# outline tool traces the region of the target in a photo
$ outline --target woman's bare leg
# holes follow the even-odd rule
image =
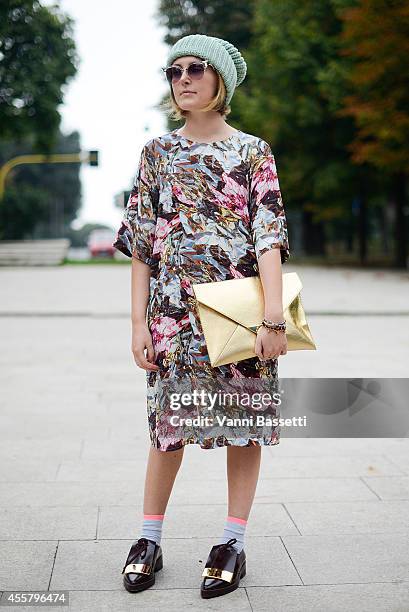
[[[248,447],[228,446],[227,451],[228,498],[228,515],[247,520],[249,516],[256,490],[261,462],[261,446],[257,445],[253,445]]]
[[[145,479],[143,512],[146,514],[165,514],[167,506],[174,483],[177,474],[183,457],[184,447],[174,451],[161,451],[153,447],[150,448],[148,459]]]

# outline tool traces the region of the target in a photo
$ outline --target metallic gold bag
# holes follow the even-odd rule
[[[193,284],[199,316],[206,342],[209,356],[212,367],[218,366],[256,356],[255,351],[256,328],[262,321],[264,314],[264,295],[260,277],[256,276],[237,278],[221,281]],[[288,350],[317,350],[310,331],[301,301],[300,293],[302,284],[297,272],[283,273],[283,309],[286,326],[287,346]]]

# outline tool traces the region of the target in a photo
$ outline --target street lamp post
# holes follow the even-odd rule
[[[12,158],[3,164],[0,168],[0,201],[3,199],[5,190],[5,184],[6,178],[11,169],[19,165],[23,164],[58,163],[86,163],[92,166],[99,166],[99,150],[92,150],[87,151],[74,153],[56,154],[47,155],[43,154],[34,154],[22,155]]]

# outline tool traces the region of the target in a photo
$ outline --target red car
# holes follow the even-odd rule
[[[115,238],[115,232],[105,229],[96,229],[91,232],[88,239],[87,244],[91,257],[105,257],[114,258],[116,250],[112,245]]]

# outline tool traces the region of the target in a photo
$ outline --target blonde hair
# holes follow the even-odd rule
[[[216,70],[216,73],[218,80],[217,90],[215,95],[206,106],[200,109],[203,113],[212,110],[219,112],[224,117],[228,116],[232,110],[229,105],[225,104],[226,94],[226,88],[223,79]],[[178,121],[184,118],[188,115],[189,111],[181,108],[177,103],[174,95],[172,86],[170,84],[170,94],[163,103],[159,105],[159,109],[164,111],[171,120]]]

